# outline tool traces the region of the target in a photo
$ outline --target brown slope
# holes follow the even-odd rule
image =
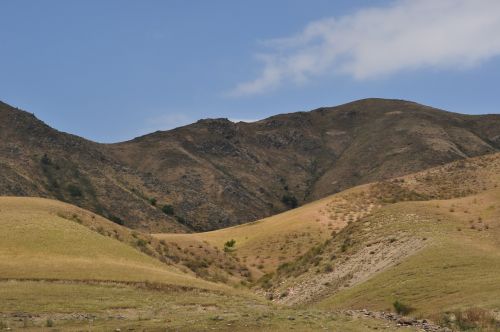
[[[174,231],[186,231],[186,228],[154,207],[137,193],[132,191],[136,182],[141,185],[136,187],[143,192],[153,192],[158,189],[153,185],[148,186],[146,182],[152,177],[127,168],[112,159],[105,146],[79,137],[54,130],[29,113],[13,108],[6,104],[0,102],[0,195],[27,196],[35,196],[59,199],[88,209],[131,227],[146,229],[161,229]]]
[[[164,200],[172,202],[176,210],[190,227],[197,230],[210,230],[246,222],[273,214],[287,208],[281,199],[286,195],[295,196],[300,203],[311,201],[356,185],[411,173],[455,160],[496,152],[500,146],[500,115],[476,116],[455,114],[407,101],[378,99],[367,99],[335,107],[318,109],[313,111],[278,115],[253,123],[234,123],[226,119],[201,120],[194,124],[164,132],[158,132],[129,141],[108,146],[114,157],[130,167],[151,173],[164,184]]]
[[[283,196],[296,197],[301,204],[356,185],[410,173],[455,160],[495,152],[500,146],[500,115],[472,116],[450,113],[414,103],[400,100],[367,99],[331,108],[323,108],[312,111],[278,115],[253,123],[234,123],[225,119],[210,119],[165,132],[158,132],[118,144],[100,144],[54,130],[28,113],[0,103],[0,194],[57,198],[107,216],[121,218],[127,226],[156,232],[216,229],[265,217],[289,208],[282,201]],[[176,218],[163,214],[159,208],[165,204],[173,205]],[[156,208],[148,200],[153,197],[159,201]]]

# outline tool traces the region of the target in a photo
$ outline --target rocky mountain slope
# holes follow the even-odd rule
[[[397,100],[368,99],[330,108],[323,108],[312,111],[278,115],[252,123],[234,123],[226,119],[209,119],[169,131],[157,132],[122,143],[100,144],[54,130],[27,113],[0,103],[0,195],[49,197],[69,202],[91,210],[130,227],[156,232],[181,232],[217,229],[258,219],[357,185],[410,173],[455,160],[496,152],[500,147],[500,115],[474,116],[455,114],[410,102]]]
[[[279,115],[253,123],[234,123],[226,119],[201,120],[194,124],[164,132],[158,132],[108,147],[116,158],[133,168],[155,174],[164,185],[166,197],[182,212],[190,227],[199,230],[216,229],[257,219],[282,211],[292,206],[317,199],[356,185],[402,175],[463,158],[495,152],[500,146],[500,115],[468,116],[446,112],[410,102],[395,100],[367,99],[332,108],[323,108],[312,111]]]
[[[91,210],[109,218],[120,224],[125,224],[133,228],[154,229],[169,231],[185,231],[189,229],[177,222],[172,216],[168,216],[150,203],[143,195],[156,189],[147,185],[150,176],[128,168],[111,158],[105,146],[84,139],[79,137],[54,130],[36,118],[31,114],[0,103],[0,196],[34,196],[52,198],[72,203]],[[140,183],[141,192],[134,192],[130,183]]]

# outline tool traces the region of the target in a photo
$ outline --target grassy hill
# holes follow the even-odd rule
[[[228,252],[235,257],[250,270],[254,281],[264,274],[274,272],[279,265],[293,260],[301,256],[311,248],[321,243],[330,237],[332,233],[340,230],[348,224],[361,218],[377,207],[369,196],[365,194],[365,187],[359,187],[313,202],[292,210],[254,222],[210,232],[187,234],[154,234],[155,238],[177,243],[182,246],[195,246],[201,243],[208,243]],[[235,240],[234,247],[225,247],[226,242]]]
[[[2,279],[35,279],[116,281],[131,282],[155,282],[188,287],[214,287],[213,285],[181,272],[178,268],[165,264],[118,240],[91,230],[75,220],[68,220],[61,211],[77,217],[81,210],[60,202],[35,198],[20,198],[0,197],[0,275]]]
[[[289,308],[270,303],[246,290],[209,282],[197,277],[181,264],[168,264],[130,239],[149,241],[145,234],[135,233],[100,217],[92,213],[65,203],[37,198],[0,197],[0,307],[0,329],[49,330],[79,331],[83,329],[97,331],[144,329],[155,331],[170,329],[182,331],[202,331],[215,329],[222,331],[286,331],[294,328],[303,331],[314,331],[324,328],[348,331],[365,331],[386,328],[390,331],[396,331],[395,323],[364,317],[354,318],[339,312],[327,312],[321,309],[304,309]],[[146,248],[155,243],[153,238]]]
[[[314,307],[327,310],[352,309],[367,309],[379,311],[392,311],[395,300],[410,307],[412,316],[429,317],[455,328],[485,324],[485,330],[492,329],[490,322],[500,307],[500,222],[500,187],[500,153],[455,162],[392,180],[360,186],[269,218],[248,224],[210,232],[194,234],[156,234],[155,237],[184,244],[205,241],[223,248],[227,241],[234,239],[235,245],[227,249],[251,270],[258,289],[274,302],[303,307]],[[456,322],[449,322],[453,317],[458,317]]]

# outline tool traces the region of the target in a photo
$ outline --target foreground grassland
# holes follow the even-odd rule
[[[26,331],[43,329],[48,330],[83,331],[145,330],[150,331],[286,331],[290,330],[307,331],[329,330],[334,331],[361,331],[382,330],[393,331],[397,330],[395,324],[369,318],[353,318],[341,313],[314,309],[303,310],[278,306],[252,297],[201,290],[150,289],[128,285],[110,283],[94,284],[38,281],[5,281],[0,283],[0,327],[19,329]]]
[[[97,221],[89,227],[84,226],[82,210],[66,204],[44,199],[2,197],[0,201],[0,322],[0,329],[91,331],[128,330],[151,330],[202,331],[206,330],[233,331],[282,331],[294,329],[302,331],[316,331],[322,329],[349,331],[363,331],[381,329],[395,330],[395,324],[369,318],[353,318],[341,313],[318,309],[304,310],[280,306],[267,301],[247,290],[233,288],[209,282],[157,260],[134,247],[109,236],[101,234],[94,226],[105,228],[114,226]]]

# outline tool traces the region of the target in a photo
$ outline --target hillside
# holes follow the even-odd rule
[[[166,215],[157,208],[152,206],[145,195],[154,191],[154,187],[146,184],[151,177],[135,170],[128,169],[111,158],[104,146],[79,137],[54,130],[29,113],[13,108],[0,102],[0,195],[17,196],[34,196],[52,198],[71,203],[90,210],[127,226],[139,229],[155,229],[165,231],[188,231],[186,227],[180,224],[172,217]],[[141,190],[133,191],[135,182]]]
[[[54,130],[27,113],[0,103],[0,195],[37,196],[63,200],[90,210],[132,228],[153,232],[184,232],[213,230],[257,220],[318,199],[357,185],[411,173],[455,160],[492,153],[500,148],[500,115],[470,116],[451,113],[407,101],[376,99],[367,99],[340,106],[274,116],[254,123],[234,123],[224,119],[209,119],[169,131],[152,133],[127,142],[112,144],[100,144]]]
[[[203,331],[215,329],[221,331],[253,331],[257,330],[286,331],[293,329],[304,331],[314,331],[323,328],[351,331],[367,331],[388,328],[391,332],[396,330],[395,323],[367,317],[356,319],[340,312],[325,311],[321,309],[295,309],[272,304],[242,288],[238,289],[219,283],[209,282],[197,277],[182,265],[161,261],[146,249],[158,243],[143,234],[135,233],[89,212],[65,203],[38,198],[0,197],[0,300],[0,330],[13,330],[22,329],[26,331],[53,330],[76,331],[88,330],[103,331],[146,329],[150,330]],[[166,251],[173,255],[171,244],[163,244]]]
[[[431,318],[453,328],[485,324],[485,331],[495,330],[489,323],[494,321],[500,307],[500,255],[500,209],[498,202],[500,195],[500,153],[462,160],[391,180],[359,186],[287,212],[253,223],[210,232],[194,234],[158,234],[154,237],[183,244],[206,241],[223,248],[227,240],[234,239],[235,243],[229,252],[243,262],[257,279],[253,280],[256,290],[275,302],[300,307],[313,307],[328,310],[352,309],[357,310],[392,311],[394,300],[411,307],[411,316]],[[448,321],[452,314],[458,321]]]

